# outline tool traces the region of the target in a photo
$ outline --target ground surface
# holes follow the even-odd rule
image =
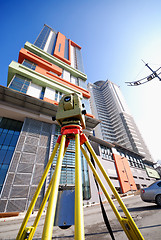
[[[128,209],[136,224],[140,230],[145,240],[157,240],[161,239],[161,208],[154,204],[150,203],[145,203],[141,200],[139,195],[131,196],[127,198],[123,198],[123,201]],[[96,206],[92,206],[84,208],[85,233],[85,239],[90,240],[102,240],[107,239],[105,240],[111,239],[103,221],[103,220],[99,205],[94,205]],[[0,219],[0,239],[4,239],[6,240],[11,239],[15,239],[19,228],[24,216],[23,215],[13,218]],[[107,212],[110,223],[114,233],[115,239],[122,240],[126,240],[127,238],[119,223],[110,207],[109,207],[108,203],[105,203],[105,208]],[[64,239],[68,240],[74,239],[74,226],[73,226],[66,230],[63,230],[55,226],[53,230],[53,235],[52,239]],[[43,223],[45,216],[42,216],[34,237],[33,240],[41,239],[41,235],[43,228]],[[115,204],[120,213],[121,216],[124,216],[123,212],[115,200]],[[32,217],[29,226],[32,225],[34,215]]]

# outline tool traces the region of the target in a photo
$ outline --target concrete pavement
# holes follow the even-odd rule
[[[123,202],[124,202],[141,232],[145,240],[157,240],[161,239],[161,208],[157,207],[157,205],[149,203],[145,203],[141,200],[139,195],[131,196],[127,198],[123,198]],[[85,235],[85,239],[89,240],[93,240],[97,239],[98,240],[111,239],[109,234],[104,224],[99,204],[88,207],[84,208]],[[15,239],[19,228],[24,216],[23,215],[13,218],[0,219],[0,239],[4,239],[6,240],[11,239]],[[110,223],[113,230],[114,234],[116,240],[123,240],[127,239],[125,234],[115,216],[108,203],[104,203],[107,212]],[[68,240],[74,239],[74,226],[73,226],[66,230],[63,230],[58,227],[54,227],[53,232],[53,239],[64,239]],[[45,213],[41,219],[35,234],[33,240],[41,239],[43,228],[43,224],[45,217]],[[115,204],[121,215],[121,216],[125,216],[124,215],[118,203],[115,200]],[[32,225],[34,219],[34,215],[32,215],[31,220],[28,225],[28,226]]]

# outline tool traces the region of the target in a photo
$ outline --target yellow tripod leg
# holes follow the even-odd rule
[[[89,165],[102,189],[115,214],[119,221],[124,231],[129,239],[134,240],[142,240],[144,239],[142,235],[136,225],[126,207],[122,201],[119,195],[108,176],[105,171],[102,165],[98,159],[93,149],[88,141],[85,142],[85,143],[89,150],[89,151],[95,160],[105,179],[109,186],[113,192],[124,213],[127,218],[127,219],[121,217],[118,211],[112,201],[103,184],[100,179],[87,154],[81,145],[81,149]]]
[[[84,225],[83,208],[83,204],[82,187],[82,181],[81,166],[80,149],[80,143],[79,134],[76,134],[75,137],[75,240],[81,240],[85,239],[84,232]]]
[[[65,143],[66,135],[62,135],[61,140],[59,152],[56,165],[55,170],[54,178],[52,183],[52,187],[49,200],[46,216],[43,230],[42,239],[44,240],[48,240],[52,239],[52,235],[54,220],[56,207],[57,201],[58,191],[60,179],[62,162],[63,160],[63,156],[65,147]]]
[[[28,238],[28,240],[32,240],[32,239],[34,235],[40,219],[44,208],[48,199],[48,198],[50,194],[53,181],[56,181],[54,180],[55,176],[55,170],[51,179],[48,187],[42,202],[36,217],[33,225],[32,226],[31,232]],[[63,156],[64,158],[65,153],[67,149],[68,148],[65,148]]]
[[[59,143],[56,143],[53,151],[47,165],[40,181],[37,188],[35,193],[33,197],[29,207],[26,214],[19,231],[16,239],[17,240],[23,239],[22,237],[28,221],[34,207],[40,192],[46,178],[48,172],[50,168],[56,153],[59,146]]]

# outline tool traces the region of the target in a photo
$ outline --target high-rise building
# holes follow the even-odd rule
[[[87,89],[86,81],[87,77],[84,71],[81,52],[81,47],[69,39],[59,32],[56,32],[45,24],[34,44],[27,42],[24,47],[20,50],[19,54],[18,63],[13,60],[9,66],[8,77],[8,87],[15,90],[57,105],[63,94],[74,92],[78,94],[83,98],[82,100],[86,106],[87,113],[90,114],[89,100],[90,95]]]
[[[108,90],[107,86],[109,82],[104,83],[101,88],[100,84],[89,85],[94,86],[98,95],[98,101],[94,101],[94,91],[91,92],[92,96],[91,103],[92,111],[96,118],[91,113],[89,102],[90,94],[86,85],[87,76],[84,72],[80,46],[60,33],[45,25],[33,45],[27,41],[19,53],[18,62],[13,61],[9,64],[7,87],[0,86],[0,212],[4,212],[25,211],[29,205],[40,180],[60,132],[60,128],[57,122],[53,120],[56,115],[59,100],[65,94],[76,92],[81,97],[82,101],[85,105],[87,112],[85,116],[86,126],[85,133],[89,138],[101,162],[118,191],[123,193],[131,190],[135,190],[141,186],[146,186],[157,177],[150,168],[151,176],[147,176],[144,164],[142,160],[143,156],[135,151],[126,149],[131,146],[125,137],[125,143],[118,139],[129,135],[124,132],[122,127],[124,123],[121,119],[125,118],[127,122],[131,121],[131,117],[125,112],[121,112],[121,101],[115,97],[119,95],[118,90]],[[60,183],[60,187],[66,191],[70,190],[73,192],[75,184],[75,156],[74,141],[71,141],[63,160]],[[83,194],[84,202],[91,201],[93,202],[98,200],[98,191],[95,186],[92,172],[88,167],[83,155],[81,155],[82,177]],[[38,209],[43,198],[54,170],[56,163],[57,155],[54,160],[36,204],[35,209]],[[107,118],[104,126],[102,121],[101,126],[96,128],[100,121]],[[97,138],[91,135],[95,127]],[[101,115],[96,111],[99,104]],[[131,129],[131,135],[135,137],[135,133]],[[109,108],[105,112],[106,106],[108,102]],[[114,130],[114,127],[119,130],[116,134]],[[131,123],[128,124],[129,128],[133,128]],[[110,138],[105,138],[106,132]],[[110,143],[118,141],[116,145]],[[118,116],[116,110],[120,111]],[[104,85],[106,90],[102,90]],[[63,209],[64,212],[69,209]],[[105,98],[106,94],[109,98]],[[138,178],[141,174],[142,178]],[[117,100],[113,99],[114,96]]]
[[[87,113],[85,117],[86,121],[87,131],[89,131],[99,123],[90,113],[89,100],[90,95],[86,83],[87,77],[84,72],[81,51],[81,47],[71,40],[66,38],[63,34],[52,29],[45,24],[34,44],[26,42],[24,46],[19,53],[18,62],[12,61],[8,70],[8,75],[7,88],[1,86],[1,95],[0,144],[0,199],[0,212],[9,211],[22,211],[26,210],[31,200],[56,142],[60,129],[56,121],[51,120],[56,114],[58,103],[63,94],[76,92],[81,98],[86,107]],[[71,141],[63,160],[63,164],[60,185],[73,188],[75,183],[74,176],[75,176],[74,163],[75,156],[74,153],[74,141]],[[86,162],[83,156],[81,156],[82,166],[82,174],[84,199],[90,199],[90,194],[88,170]],[[43,197],[55,167],[57,155],[54,160],[45,184],[37,202],[36,208],[38,208]]]
[[[116,143],[122,146],[132,150],[144,156],[147,161],[152,161],[152,158],[148,149],[137,127],[131,114],[130,113],[124,98],[121,92],[119,87],[115,84],[108,80],[106,81],[98,81],[93,84],[89,83],[88,88],[89,92],[90,90],[91,96],[90,100],[92,112],[101,122],[95,129],[95,135],[99,138],[112,143]]]

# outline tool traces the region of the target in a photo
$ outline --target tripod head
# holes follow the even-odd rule
[[[72,94],[67,94],[62,97],[60,101],[58,106],[58,110],[56,115],[56,119],[58,123],[61,127],[69,125],[78,125],[85,129],[85,119],[84,115],[86,114],[86,110],[83,110],[84,106],[85,105],[81,103],[81,100],[79,96],[75,93],[70,93]]]

